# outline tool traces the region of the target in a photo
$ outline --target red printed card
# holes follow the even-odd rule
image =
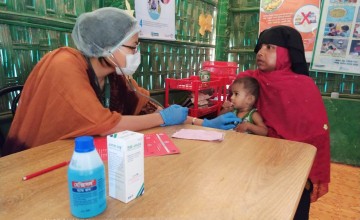
[[[145,157],[152,156],[158,156],[170,154],[175,154],[180,153],[179,149],[178,149],[168,136],[167,134],[163,133],[155,133],[153,134],[145,134],[144,137],[144,151]]]
[[[168,136],[167,134],[163,133],[154,133],[152,134],[144,134],[144,157],[155,156],[160,156],[170,154],[175,154],[180,153],[179,149],[178,149]],[[106,137],[95,137],[94,139],[94,143],[97,150],[100,156],[103,161],[107,161],[107,142]]]
[[[95,147],[98,152],[100,156],[103,161],[107,161],[108,157],[107,152],[107,138],[106,136],[104,137],[95,137],[94,140]]]

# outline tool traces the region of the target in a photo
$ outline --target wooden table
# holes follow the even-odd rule
[[[136,218],[147,219],[292,219],[300,198],[316,152],[315,147],[307,144],[246,134],[237,133],[233,131],[222,131],[226,133],[224,142],[211,142],[177,139],[172,139],[180,150],[181,154],[156,157],[149,157],[145,159],[145,191],[144,195],[126,204],[107,196],[108,207],[105,212],[95,218],[102,219]],[[66,219],[73,218],[70,212],[67,182],[67,166],[26,181],[22,181],[22,176],[70,159],[73,152],[73,140],[65,140],[51,143],[15,154],[0,158],[0,219]],[[181,126],[161,127],[144,131],[141,133],[164,132],[170,136],[179,128],[208,129],[196,126],[186,125]]]

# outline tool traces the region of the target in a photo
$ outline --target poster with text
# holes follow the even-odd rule
[[[304,44],[306,60],[310,62],[315,41],[316,37],[317,29],[319,22],[320,12],[319,7],[320,5],[319,0],[261,0],[260,5],[260,15],[259,30],[260,32],[264,30],[273,26],[280,25],[284,25],[292,27],[299,31],[302,36]]]
[[[165,40],[175,40],[175,0],[135,0],[135,9],[136,17],[138,21],[141,28],[139,35],[140,38],[150,39]]]
[[[311,65],[311,70],[318,71],[322,71],[345,74],[343,73],[360,74],[360,1],[354,0],[323,0],[321,15],[318,33],[313,55],[313,59]]]

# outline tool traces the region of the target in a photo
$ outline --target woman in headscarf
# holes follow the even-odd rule
[[[320,93],[312,78],[309,77],[308,67],[305,58],[304,48],[301,36],[299,32],[293,28],[286,26],[274,26],[260,33],[256,47],[255,47],[257,70],[250,70],[240,73],[238,77],[250,76],[256,78],[260,85],[260,93],[256,106],[259,113],[264,117],[264,122],[268,128],[268,136],[307,143],[313,145],[317,148],[317,153],[304,191],[297,211],[295,215],[295,219],[308,219],[310,205],[310,201],[313,202],[323,195],[328,192],[328,185],[330,181],[330,148],[329,125],[326,110]]]

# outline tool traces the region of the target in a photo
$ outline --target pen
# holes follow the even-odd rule
[[[54,170],[60,168],[69,164],[69,161],[66,161],[44,169],[31,174],[27,175],[22,178],[23,181],[28,180],[30,179],[46,173]]]

